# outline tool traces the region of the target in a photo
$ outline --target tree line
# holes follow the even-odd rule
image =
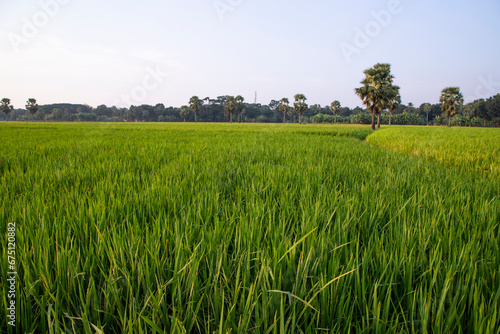
[[[0,121],[49,121],[74,122],[195,122],[195,114],[188,105],[179,108],[173,107],[166,107],[162,104],[133,106],[126,108],[109,107],[102,105],[95,108],[87,105],[77,104],[54,104],[38,106],[38,110],[33,113],[27,108],[17,109],[10,106],[10,101],[1,105]],[[500,126],[500,94],[488,99],[480,99],[458,108],[454,116],[449,119],[443,112],[440,104],[425,103],[417,107],[411,103],[398,105],[390,114],[384,110],[380,115],[380,124],[411,125],[448,125],[451,120],[451,126]],[[232,112],[239,122],[278,123],[299,123],[299,115],[289,103],[287,97],[278,101],[274,100],[267,105],[245,103],[242,112]],[[364,107],[351,108],[333,104],[329,106],[309,105],[300,116],[302,122],[314,123],[372,124],[372,117]],[[196,121],[203,122],[224,122],[231,121],[230,115],[219,101],[228,98],[223,96],[208,104],[202,104],[196,114]]]
[[[305,94],[296,94],[292,104],[288,98],[273,100],[267,105],[256,103],[246,103],[241,95],[236,96],[225,95],[212,99],[208,97],[201,99],[195,95],[182,107],[166,107],[162,104],[131,106],[127,108],[109,107],[101,104],[95,108],[85,104],[53,104],[39,106],[34,98],[28,99],[25,108],[15,109],[8,98],[1,99],[0,108],[0,120],[25,121],[106,122],[232,122],[235,115],[238,122],[277,123],[334,123],[371,124],[373,129],[381,124],[414,125],[483,126],[500,126],[500,93],[487,99],[480,99],[463,105],[463,97],[458,87],[447,87],[442,90],[439,104],[422,103],[418,108],[411,103],[401,104],[400,87],[395,85],[390,65],[380,63],[364,71],[365,78],[361,82],[361,87],[355,89],[355,94],[359,96],[365,108],[357,107],[353,109],[342,107],[340,101],[336,100],[326,107],[318,104],[308,105]]]

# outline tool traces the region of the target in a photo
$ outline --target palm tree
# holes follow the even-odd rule
[[[239,120],[240,124],[242,120],[242,115],[245,109],[244,99],[241,95],[237,95],[235,99],[237,115],[238,115]]]
[[[401,98],[399,94],[399,87],[397,86],[393,86],[393,92],[397,94],[388,99],[386,107],[388,111],[389,115],[389,126],[391,126],[392,120],[392,113],[394,109],[398,108],[398,107],[401,102]]]
[[[297,94],[293,97],[295,98],[294,108],[295,112],[299,115],[299,124],[301,124],[301,117],[303,113],[303,112],[307,110],[308,106],[305,102],[307,99],[304,94]]]
[[[286,115],[289,110],[289,102],[288,98],[283,98],[278,102],[280,103],[278,107],[279,111],[283,113],[284,117],[283,119],[283,123],[287,122],[286,121]]]
[[[392,83],[394,77],[390,72],[390,64],[383,64],[379,63],[368,69],[364,70],[365,78],[361,83],[363,86],[355,89],[355,93],[363,100],[363,103],[372,116],[372,130],[375,130],[375,116],[378,116],[387,105],[392,95],[393,96],[397,86],[393,86]],[[380,126],[380,118],[379,118],[378,126]]]
[[[443,89],[440,98],[441,108],[443,112],[449,119],[449,123],[448,127],[451,127],[451,117],[456,113],[457,109],[463,105],[463,96],[460,91],[459,87],[448,87]]]
[[[197,113],[201,108],[203,103],[204,102],[197,97],[199,96],[192,96],[189,102],[190,107],[194,114],[195,122],[196,124],[197,120]]]
[[[296,118],[296,113],[294,108],[290,106],[289,105],[287,113],[292,119],[292,123],[294,123]]]
[[[372,130],[375,130],[375,113],[373,109],[374,109],[375,97],[373,93],[373,88],[372,90],[367,83],[366,86],[363,82],[364,86],[355,89],[356,94],[362,99],[363,103],[366,107],[367,111],[372,115]]]
[[[183,118],[184,122],[186,122],[186,118],[187,118],[189,114],[189,110],[188,106],[182,106],[180,109],[180,113],[179,113],[182,118]]]
[[[11,102],[9,98],[4,98],[1,100],[0,109],[6,116],[6,117],[8,121],[7,115],[15,108],[10,104]]]
[[[227,96],[224,104],[224,108],[226,112],[230,115],[230,122],[232,125],[232,117],[236,108],[236,102],[234,97],[232,96]]]
[[[29,98],[26,105],[26,109],[33,115],[38,111],[39,107],[36,101],[37,100],[33,98]]]
[[[331,103],[330,109],[335,116],[335,123],[337,123],[337,116],[340,110],[341,106],[340,102],[337,100],[336,100]]]
[[[422,105],[422,109],[424,113],[425,112],[427,116],[427,127],[429,124],[429,114],[431,110],[431,106],[430,103],[425,103]]]
[[[206,97],[202,100],[204,101],[205,109],[205,113],[208,113],[208,106],[210,103],[210,98],[208,97]]]
[[[409,113],[411,113],[413,111],[414,105],[412,102],[409,102],[408,105]]]

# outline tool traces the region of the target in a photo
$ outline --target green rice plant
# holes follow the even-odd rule
[[[382,131],[378,131],[370,135],[367,141],[377,146],[391,149],[402,153],[411,154],[450,165],[463,167],[471,171],[488,172],[500,177],[500,130],[495,128],[470,128],[456,127],[452,128],[436,127],[421,127],[399,126],[387,128]]]
[[[463,332],[498,333],[500,298],[500,181],[490,174],[476,173],[376,147],[362,140],[372,133],[368,126],[201,124],[32,124],[0,123],[3,144],[0,150],[0,229],[5,232],[9,221],[17,224],[17,333],[316,333],[320,332],[349,333],[458,333]],[[6,242],[0,243],[0,308],[6,310]],[[16,332],[8,327],[4,311],[0,315],[1,332]]]

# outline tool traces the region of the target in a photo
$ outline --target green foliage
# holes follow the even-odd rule
[[[283,123],[287,122],[286,121],[286,116],[288,112],[289,114],[290,109],[289,102],[288,98],[282,98],[279,102],[278,110],[283,114]]]
[[[422,104],[420,108],[421,108],[422,112],[424,112],[426,115],[426,124],[429,125],[429,113],[431,112],[432,108],[431,104],[429,103],[426,103]]]
[[[190,107],[193,112],[195,119],[195,124],[197,121],[197,114],[200,110],[203,104],[203,101],[198,98],[197,96],[192,96],[189,102]]]
[[[441,108],[444,114],[448,117],[449,121],[449,126],[451,126],[451,117],[454,116],[457,111],[463,104],[463,96],[460,91],[459,87],[448,87],[443,89],[440,98]]]
[[[244,98],[240,95],[236,96],[235,98],[236,112],[239,118],[239,122],[241,123],[241,119],[246,106],[244,102]]]
[[[186,119],[189,115],[189,110],[188,106],[182,106],[180,109],[180,113],[179,113],[182,118],[183,118],[183,119],[185,123]]]
[[[393,124],[392,123],[392,115],[393,111],[399,107],[401,103],[401,97],[399,93],[399,89],[401,89],[397,86],[393,86],[393,87],[394,88],[389,91],[389,95],[385,103],[385,107],[387,110],[389,114],[389,125]]]
[[[230,116],[230,123],[232,123],[232,117],[234,113],[237,108],[236,100],[235,100],[234,96],[227,96],[224,105],[224,109]]]
[[[31,115],[33,115],[38,111],[39,107],[37,103],[36,99],[32,98],[29,98],[27,102],[26,107],[27,111],[29,111]]]
[[[498,94],[485,100],[483,99],[477,100],[472,103],[472,116],[481,118],[490,123],[494,126],[499,127],[500,125],[500,94]]]
[[[26,121],[38,120],[70,122],[80,121],[119,122],[179,122],[184,120],[180,115],[180,108],[172,107],[166,107],[162,104],[133,106],[126,108],[108,107],[104,104],[94,108],[87,105],[75,104],[52,104],[39,106],[38,111],[32,114],[28,110],[20,109],[12,110],[9,115],[9,120]],[[465,124],[465,126],[500,126],[500,94],[485,100],[480,99],[459,108],[455,116],[461,115],[466,118],[458,123],[452,116],[451,125]],[[256,103],[244,103],[244,112],[239,114],[239,121],[273,123],[284,122],[297,122],[298,115],[292,107],[281,106],[281,101],[272,100],[269,106]],[[394,124],[423,124],[420,119],[416,122],[414,118],[414,114],[429,120],[430,124],[441,124],[441,117],[442,111],[439,104],[430,105],[430,111],[427,115],[424,109],[426,104],[422,104],[419,109],[412,108],[412,112],[406,111],[412,117],[396,116],[405,112],[408,107],[397,103],[399,96],[395,97],[392,113],[388,103],[385,108],[388,112],[396,117]],[[185,120],[190,121],[200,120],[204,122],[225,122],[227,113],[223,108],[227,96],[220,96],[216,99],[204,98],[205,103],[197,113],[195,118],[194,113],[189,113]],[[366,113],[365,109],[358,107],[352,109],[347,107],[341,107],[336,118],[338,123],[365,124],[365,116],[356,116],[361,113]],[[318,104],[314,104],[303,112],[300,119],[309,122],[330,122],[330,118],[320,116],[331,111],[331,105],[322,107]],[[392,120],[381,111],[380,116],[380,124],[387,124]],[[6,114],[0,113],[0,121],[8,119]],[[58,114],[54,115],[53,110],[62,110],[62,116]],[[409,118],[409,123],[403,120]]]
[[[392,116],[385,114],[380,115],[380,123],[383,124],[390,124],[390,123],[398,125],[425,125],[426,123],[424,118],[415,113],[409,113],[406,112],[398,114]],[[363,112],[347,117],[339,117],[337,120],[338,123],[363,124],[371,124],[372,120],[371,116],[367,112]],[[335,117],[331,115],[321,114],[316,114],[311,119],[313,123],[336,123]]]
[[[269,106],[270,109],[273,110],[279,107],[280,103],[280,101],[274,100],[274,99],[270,101]]]
[[[365,77],[361,82],[362,86],[355,89],[355,93],[359,96],[372,116],[372,129],[375,130],[375,116],[379,115],[385,109],[394,108],[394,103],[399,103],[400,99],[399,94],[399,87],[392,84],[394,77],[391,73],[391,64],[385,64],[377,63],[376,65],[364,71]]]
[[[371,124],[372,122],[372,117],[367,113],[365,112],[361,112],[350,116],[350,118],[351,124]]]
[[[477,117],[466,117],[459,114],[451,117],[451,121],[446,115],[440,115],[435,117],[432,123],[433,125],[437,125],[441,126],[446,125],[456,126],[473,127],[478,127],[495,126],[494,122],[489,122],[484,119]]]
[[[419,116],[417,113],[413,112],[404,112],[399,114],[393,115],[391,120],[392,124],[401,125],[424,125],[427,123],[426,122],[423,117]],[[385,124],[389,123],[387,121],[388,117],[386,116],[387,117],[383,117],[383,123]]]
[[[17,333],[216,333],[278,332],[289,333],[425,333],[497,333],[500,327],[498,312],[500,305],[500,238],[497,225],[500,220],[499,178],[447,166],[373,146],[361,140],[373,132],[366,126],[336,126],[185,124],[57,124],[2,123],[0,131],[4,135],[0,157],[0,230],[6,231],[8,221],[17,223],[18,296]],[[1,273],[8,272],[5,246],[0,261]],[[0,313],[0,331],[7,332],[5,312]],[[492,134],[482,132],[473,146]],[[0,298],[0,308],[6,310],[5,298]],[[0,294],[5,297],[5,285],[0,285]]]
[[[311,118],[311,122],[314,123],[335,123],[335,117],[332,115],[330,115],[321,113],[315,115]]]
[[[336,100],[332,102],[330,106],[330,109],[335,116],[335,124],[337,121],[337,116],[341,108],[341,105],[339,101],[337,100]]]
[[[10,103],[10,99],[6,98],[1,99],[0,110],[2,112],[6,115],[8,115],[14,108]]]
[[[297,115],[298,113],[299,119],[299,124],[302,123],[301,117],[302,119],[302,114],[307,110],[308,106],[306,102],[305,102],[307,99],[304,94],[296,94],[294,97],[295,100],[294,105],[294,110]]]
[[[54,119],[54,120],[58,121],[62,120],[63,112],[58,108],[54,108],[53,113],[52,111],[52,115]]]

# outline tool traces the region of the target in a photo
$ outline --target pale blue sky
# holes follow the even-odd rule
[[[185,105],[191,96],[243,95],[247,102],[253,102],[256,90],[259,103],[268,104],[271,99],[292,98],[297,93],[305,93],[310,104],[327,105],[337,98],[343,105],[354,107],[362,103],[353,92],[363,77],[362,71],[378,62],[390,63],[404,103],[438,102],[441,89],[451,85],[460,87],[467,102],[477,98],[488,97],[500,92],[500,3],[496,0],[465,1],[461,0],[320,1],[288,0],[265,1],[261,0],[145,0],[141,1],[107,0],[45,0],[37,1],[1,0],[0,5],[0,98],[9,96],[16,107],[23,107],[28,97],[35,97],[40,104],[61,102],[118,105],[163,103],[168,106]]]

